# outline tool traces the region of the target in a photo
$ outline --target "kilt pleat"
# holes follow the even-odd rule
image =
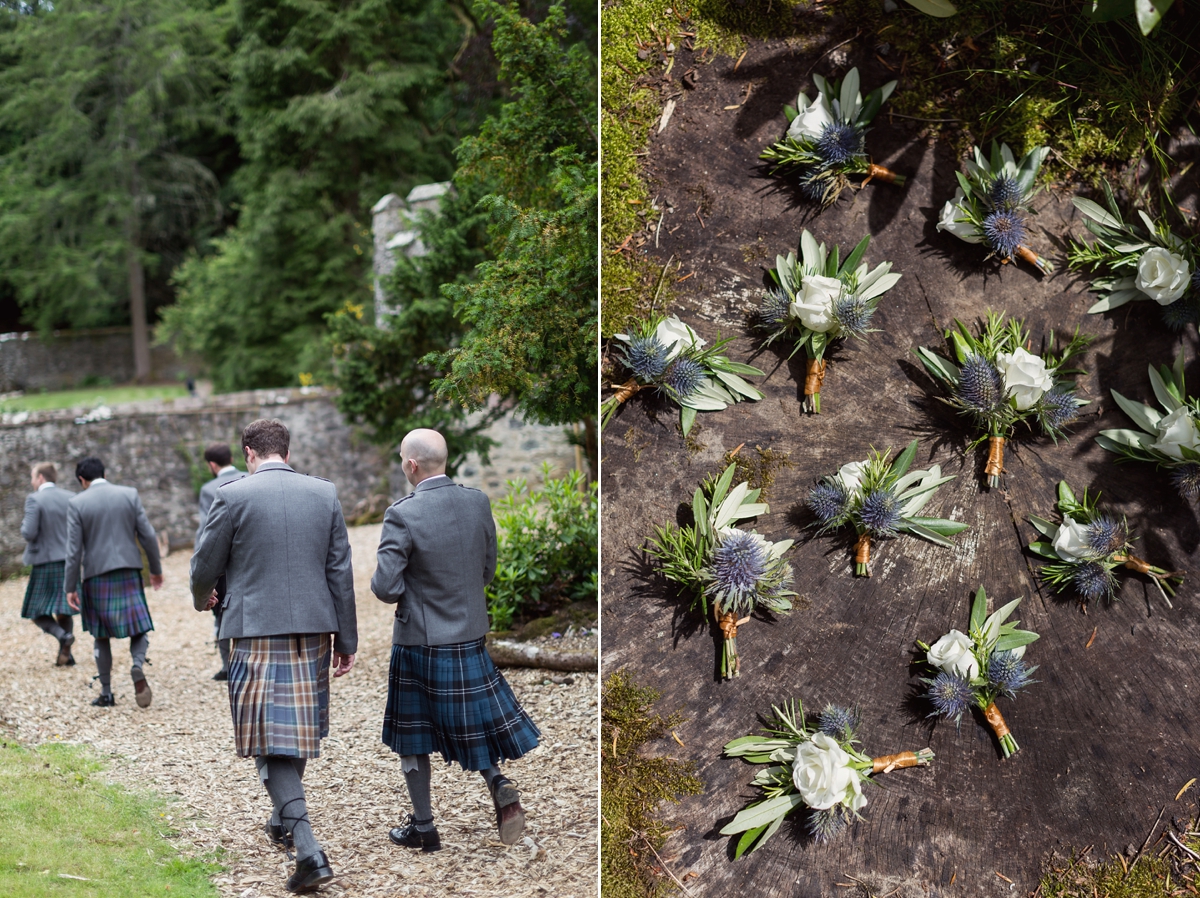
[[[319,758],[320,739],[329,734],[329,700],[330,636],[326,634],[293,634],[233,639],[229,671],[229,694],[237,754],[242,757],[273,755],[303,758]]]
[[[64,586],[65,574],[65,561],[58,561],[33,566],[27,587],[21,612],[21,618],[30,619],[47,615],[69,615],[77,613],[71,609],[67,603]]]
[[[465,770],[484,770],[502,761],[517,759],[538,745],[540,731],[522,707],[487,653],[484,638],[471,642],[439,646],[393,646],[389,672],[389,688],[383,728],[383,742],[401,756],[440,753],[447,762],[457,761]]]
[[[152,631],[154,627],[147,604],[140,569],[114,570],[83,580],[81,597],[81,613],[83,628],[96,638],[128,638]]]

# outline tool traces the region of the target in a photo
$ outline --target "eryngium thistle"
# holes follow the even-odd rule
[[[1010,210],[1016,207],[1021,201],[1021,190],[1014,178],[1006,176],[1000,176],[994,180],[989,190],[989,198],[993,206],[999,209]]]
[[[663,384],[679,400],[686,399],[700,387],[705,377],[703,366],[693,359],[680,355],[670,366],[663,377]]]
[[[821,525],[829,525],[839,520],[845,514],[849,501],[849,497],[840,482],[821,482],[808,495],[807,503]]]
[[[746,531],[736,530],[725,536],[714,551],[711,571],[716,589],[722,594],[732,600],[748,598],[756,593],[759,581],[766,572],[769,560],[768,553],[756,535]]]
[[[984,220],[982,228],[986,242],[995,253],[1006,259],[1010,259],[1027,237],[1022,217],[1014,211],[1004,209],[991,212]]]
[[[826,125],[814,144],[814,150],[826,165],[839,165],[862,153],[865,139],[863,133],[852,125],[839,122],[833,122]]]
[[[865,333],[874,311],[869,301],[855,294],[844,294],[834,303],[832,313],[842,333],[853,336],[859,336]]]
[[[1097,561],[1089,561],[1077,566],[1073,578],[1073,584],[1077,592],[1086,600],[1097,600],[1103,597],[1112,597],[1116,588],[1116,578],[1106,566]]]
[[[667,349],[658,339],[656,335],[633,337],[624,352],[624,363],[641,382],[653,382],[664,373],[667,365]]]
[[[1017,657],[1016,653],[1011,651],[993,652],[989,661],[987,674],[988,682],[1010,698],[1014,697],[1016,692],[1031,683],[1030,672],[1026,667],[1022,659]]]
[[[1055,387],[1044,395],[1038,407],[1038,415],[1039,421],[1044,431],[1051,435],[1056,434],[1077,419],[1079,407],[1074,396],[1070,391]]]
[[[1087,534],[1088,548],[1095,554],[1099,556],[1108,556],[1124,548],[1128,541],[1129,533],[1125,522],[1106,515],[1102,515],[1087,526]]]
[[[958,676],[944,671],[939,673],[935,679],[930,682],[926,696],[932,704],[935,710],[930,716],[941,716],[959,719],[964,712],[968,710],[974,700],[974,694],[969,684]]]
[[[816,842],[821,843],[829,841],[840,833],[849,823],[850,811],[840,804],[828,809],[812,811],[808,821],[807,828],[809,833]]]
[[[761,306],[758,312],[758,324],[765,331],[771,333],[781,330],[784,324],[788,321],[790,314],[790,301],[786,293],[781,289],[771,289],[765,295]]]
[[[1188,463],[1174,468],[1171,474],[1171,480],[1178,490],[1181,496],[1190,501],[1200,496],[1200,464]]]
[[[859,516],[862,522],[874,535],[885,536],[894,535],[901,520],[900,510],[901,506],[895,492],[889,489],[878,489],[865,496],[859,510]]]
[[[1005,392],[1002,375],[985,357],[979,354],[973,354],[967,358],[961,368],[958,386],[955,391],[955,397],[964,406],[980,413],[988,413],[995,409],[1004,399]]]
[[[1163,322],[1171,329],[1177,331],[1183,330],[1187,325],[1200,323],[1200,309],[1193,298],[1186,296],[1162,308]]]
[[[848,708],[831,704],[827,704],[818,717],[818,728],[822,732],[841,742],[846,742],[852,740],[861,720],[861,715],[857,706]]]

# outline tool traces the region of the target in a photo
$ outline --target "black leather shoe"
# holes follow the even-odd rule
[[[300,893],[314,891],[320,886],[334,879],[334,873],[329,865],[328,859],[325,853],[322,851],[298,862],[295,871],[286,883],[286,887],[289,892]]]
[[[291,850],[294,846],[292,835],[281,825],[272,824],[268,821],[264,826],[264,830],[272,844]]]
[[[507,846],[515,844],[523,832],[525,820],[525,814],[519,800],[519,792],[514,784],[502,775],[498,775],[490,782],[500,841]]]
[[[217,681],[227,681],[229,678],[228,670],[222,670],[213,675],[212,680]]]
[[[56,662],[56,666],[69,666],[75,663],[71,653],[71,647],[75,640],[75,635],[69,634],[59,641],[60,647]]]
[[[92,706],[103,707],[110,707],[115,705],[115,698],[112,694],[104,695],[102,694],[91,702]]]
[[[409,814],[404,825],[389,830],[389,839],[395,844],[406,847],[417,848],[425,852],[433,852],[442,849],[440,838],[436,828],[425,831],[419,831],[416,827],[417,821],[414,815]],[[431,823],[432,817],[427,821],[419,821]]]

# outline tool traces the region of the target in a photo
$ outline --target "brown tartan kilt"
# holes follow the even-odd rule
[[[303,758],[319,758],[320,739],[329,734],[329,672],[331,656],[331,634],[292,634],[237,638],[232,641],[228,683],[237,754],[241,757],[273,755]]]

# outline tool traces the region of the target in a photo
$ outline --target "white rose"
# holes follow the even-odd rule
[[[1066,515],[1053,540],[1053,548],[1060,558],[1067,562],[1086,558],[1093,554],[1089,548],[1088,533],[1088,526],[1075,521],[1072,517]]]
[[[797,751],[793,768],[793,782],[804,802],[814,810],[827,810],[844,801],[856,812],[867,803],[862,795],[860,778],[857,772],[851,765],[851,758],[837,743],[833,738],[824,733],[817,733],[808,741],[801,744]]]
[[[965,634],[953,628],[930,647],[927,653],[927,659],[931,665],[945,672],[954,674],[965,680],[969,681],[979,674],[979,664],[973,653],[973,641]]]
[[[1195,420],[1190,414],[1187,406],[1182,406],[1160,419],[1157,425],[1158,435],[1158,442],[1153,443],[1150,448],[1172,457],[1182,459],[1181,446],[1200,452],[1200,433],[1197,429]]]
[[[681,322],[677,316],[673,316],[664,320],[657,326],[655,335],[667,350],[667,360],[672,359],[686,348],[692,347],[699,349],[706,345],[707,341],[699,338],[689,326]]]
[[[859,490],[865,470],[868,464],[867,460],[851,462],[842,466],[835,477],[841,484],[848,495],[852,495]]]
[[[814,140],[820,137],[827,125],[832,124],[834,120],[832,110],[824,94],[818,94],[817,99],[795,117],[788,128],[787,136],[795,140],[800,141],[805,139]]]
[[[1135,282],[1137,289],[1162,305],[1170,305],[1182,296],[1188,285],[1190,274],[1188,262],[1181,256],[1161,247],[1152,247],[1144,252],[1138,262],[1138,271]]]
[[[1003,377],[1006,396],[1015,399],[1015,407],[1019,410],[1028,410],[1053,386],[1052,369],[1048,369],[1043,359],[1022,348],[1017,348],[1013,353],[998,353],[997,358],[997,366]]]
[[[936,228],[939,232],[944,230],[949,232],[963,241],[974,244],[980,243],[983,239],[976,226],[969,221],[958,221],[967,217],[967,212],[961,201],[966,197],[961,187],[956,190],[955,197],[944,204]]]
[[[804,276],[797,298],[790,304],[790,311],[793,316],[799,318],[804,325],[815,332],[822,333],[827,332],[837,327],[837,322],[833,315],[833,304],[840,298],[843,288],[842,282],[836,278],[817,275]]]

